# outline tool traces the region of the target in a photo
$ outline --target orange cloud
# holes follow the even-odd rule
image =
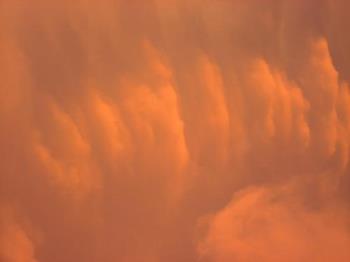
[[[36,262],[38,261],[35,256],[35,246],[30,236],[20,224],[16,222],[11,214],[10,210],[2,207],[0,214],[0,228],[1,232],[0,239],[0,257],[1,261],[8,262]]]
[[[259,0],[207,1],[159,0],[129,1],[117,0],[95,1],[14,1],[2,0],[0,5],[0,216],[3,222],[0,228],[0,252],[4,261],[103,261],[221,261],[332,260],[349,260],[345,246],[349,244],[348,218],[350,187],[350,112],[349,69],[346,27],[348,5],[346,1],[281,1],[269,0],[263,4]]]
[[[349,229],[345,217],[349,215],[341,210],[330,208],[304,207],[295,195],[284,188],[253,188],[238,192],[229,205],[209,220],[209,227],[207,235],[199,247],[199,252],[204,261],[223,261],[310,261],[328,261],[332,260],[339,261],[348,261],[350,257],[348,247],[350,243]]]

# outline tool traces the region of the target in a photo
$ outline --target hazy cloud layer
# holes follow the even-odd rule
[[[116,0],[88,1],[0,0],[0,260],[5,262],[144,261],[350,261],[350,219],[350,59],[347,11],[350,7],[346,0],[327,1],[299,0],[237,1],[162,0],[128,1]]]

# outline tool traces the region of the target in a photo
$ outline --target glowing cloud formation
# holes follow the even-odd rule
[[[350,261],[350,42],[348,13],[350,2],[345,0],[102,0],[50,0],[0,0],[0,262],[180,262],[203,261],[207,262]]]

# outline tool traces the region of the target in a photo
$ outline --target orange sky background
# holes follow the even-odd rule
[[[0,0],[0,262],[249,262],[350,261],[350,41],[349,0],[337,0],[78,0]]]

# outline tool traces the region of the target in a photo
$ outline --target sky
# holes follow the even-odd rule
[[[347,0],[192,0],[50,0],[0,0],[0,262],[196,262],[251,262],[350,261],[350,41],[348,12],[350,4]]]

